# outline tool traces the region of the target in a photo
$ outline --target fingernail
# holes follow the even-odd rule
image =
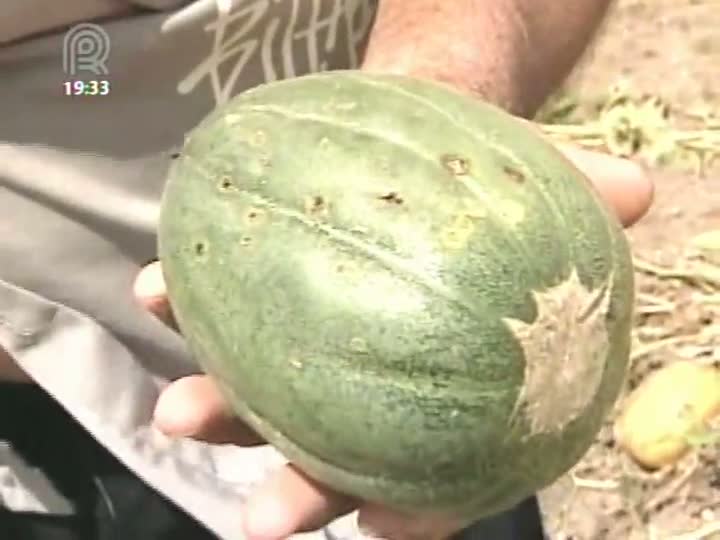
[[[151,299],[164,297],[166,292],[160,265],[155,264],[146,267],[140,272],[135,281],[134,287],[134,291],[137,296],[142,299]]]
[[[167,436],[175,438],[187,437],[193,435],[197,429],[197,422],[195,418],[194,410],[184,410],[184,401],[175,399],[173,388],[169,390],[161,394],[156,404],[153,414],[153,423],[155,427]]]

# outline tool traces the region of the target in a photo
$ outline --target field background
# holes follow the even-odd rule
[[[639,288],[633,361],[627,389],[631,390],[653,370],[680,359],[720,364],[720,245],[700,245],[697,235],[720,229],[720,0],[619,0],[598,42],[562,92],[547,106],[540,119],[555,125],[550,131],[584,144],[631,156],[649,167],[657,185],[655,205],[648,217],[629,231],[635,255]],[[675,465],[650,474],[632,464],[614,442],[610,420],[594,446],[576,468],[540,495],[552,540],[720,540],[720,438],[711,437]]]

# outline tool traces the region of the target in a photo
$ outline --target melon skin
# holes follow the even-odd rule
[[[177,324],[202,368],[216,380],[236,414],[308,474],[343,492],[399,509],[477,518],[502,511],[557,479],[580,459],[593,441],[622,386],[629,355],[633,291],[632,261],[622,228],[581,173],[527,125],[504,112],[438,84],[397,76],[335,71],[266,84],[239,95],[204,119],[189,135],[180,157],[172,163],[162,202],[159,227],[159,254]]]

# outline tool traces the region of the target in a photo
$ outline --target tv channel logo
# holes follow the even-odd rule
[[[68,30],[63,39],[63,71],[70,76],[75,76],[81,72],[91,73],[97,75],[108,75],[107,63],[110,51],[110,38],[106,31],[97,24],[89,23],[82,23],[74,26]]]

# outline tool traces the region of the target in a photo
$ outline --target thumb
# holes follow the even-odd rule
[[[603,199],[614,211],[624,226],[628,227],[632,225],[645,215],[652,203],[654,195],[654,187],[653,183],[640,165],[630,160],[599,152],[587,150],[574,145],[562,143],[556,145],[565,156],[583,173],[589,178]]]

